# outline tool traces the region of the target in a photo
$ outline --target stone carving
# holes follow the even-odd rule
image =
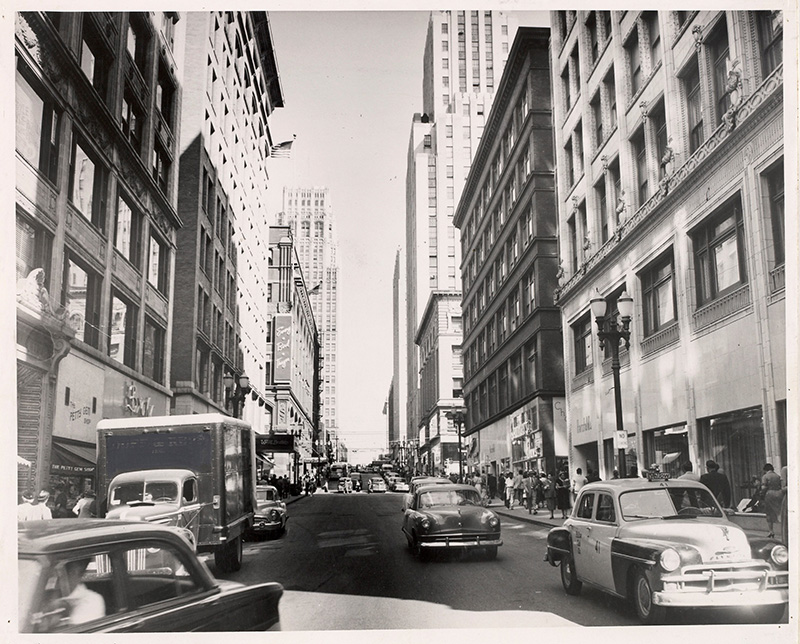
[[[41,268],[36,268],[30,272],[28,276],[18,281],[16,292],[17,302],[25,305],[29,308],[43,315],[49,315],[62,320],[66,317],[66,311],[61,307],[54,309],[47,290],[44,285],[45,283],[45,271]]]
[[[563,260],[560,259],[558,269],[556,274],[556,278],[559,289],[563,288],[563,287],[566,282],[566,274],[563,263]]]

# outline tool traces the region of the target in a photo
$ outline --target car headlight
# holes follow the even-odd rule
[[[494,528],[498,527],[500,523],[498,518],[495,516],[491,516],[488,521],[488,525],[493,528]]]
[[[770,552],[770,559],[773,564],[779,566],[784,566],[788,564],[789,557],[787,548],[783,545],[779,544],[774,546]]]
[[[660,564],[663,569],[668,572],[671,572],[677,569],[681,563],[681,559],[679,554],[675,549],[669,548],[660,553]]]
[[[432,524],[431,520],[427,517],[424,517],[420,522],[420,526],[422,529],[427,531],[431,526]]]
[[[270,513],[270,516],[271,520],[275,521],[278,520],[279,516],[278,512],[276,510],[272,510]]]

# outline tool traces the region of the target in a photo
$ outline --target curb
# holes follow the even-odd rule
[[[489,509],[491,509],[500,516],[506,518],[514,519],[521,522],[537,525],[549,528],[558,527],[563,524],[563,519],[555,519],[551,522],[549,519],[541,518],[537,515],[529,514],[524,510],[517,514],[513,511],[504,508],[500,509],[490,506]]]

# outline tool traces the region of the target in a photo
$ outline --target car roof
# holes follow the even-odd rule
[[[159,472],[159,475],[165,479],[182,478],[187,476],[196,477],[196,474],[190,470],[186,469],[170,468],[172,469],[159,469],[145,470],[141,470],[119,474],[112,479],[118,482],[137,481],[141,481],[143,477],[141,472]]]
[[[20,554],[42,554],[66,551],[99,544],[112,544],[116,542],[124,543],[139,539],[158,538],[187,544],[174,528],[148,522],[134,521],[121,521],[105,519],[56,519],[18,523],[18,546]]]
[[[663,488],[678,487],[684,488],[689,487],[701,489],[707,489],[706,486],[698,481],[687,479],[649,480],[645,478],[626,478],[624,479],[613,479],[588,483],[581,488],[581,493],[584,490],[590,490],[603,488],[610,489],[619,493],[632,490],[659,489]]]

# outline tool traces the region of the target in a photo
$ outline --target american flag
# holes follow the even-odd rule
[[[289,158],[291,154],[291,150],[293,142],[295,137],[291,140],[287,141],[271,146],[270,151],[270,155],[275,158]]]

